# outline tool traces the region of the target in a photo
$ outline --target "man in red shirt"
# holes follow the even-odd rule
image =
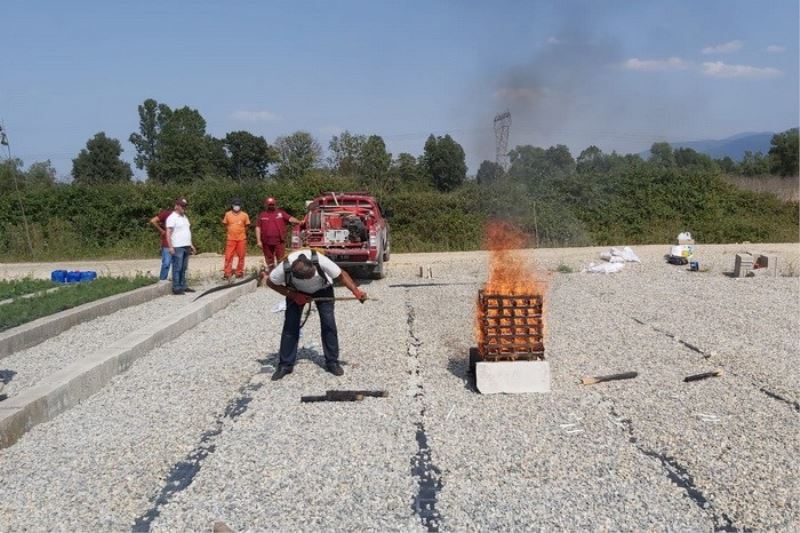
[[[277,207],[274,197],[269,197],[264,202],[266,210],[259,213],[255,229],[257,245],[262,248],[264,255],[267,269],[270,270],[280,263],[284,255],[284,243],[287,223],[296,224],[301,222],[290,215],[285,211]]]
[[[160,212],[149,221],[161,235],[161,256],[162,260],[160,274],[160,280],[167,280],[172,258],[169,249],[170,244],[167,239],[166,220],[173,211],[173,209],[168,209]]]

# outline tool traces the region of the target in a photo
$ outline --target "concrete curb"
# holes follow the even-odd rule
[[[171,285],[167,282],[159,282],[151,285],[91,302],[12,328],[0,334],[0,359],[13,353],[33,346],[61,333],[74,326],[102,315],[109,314],[124,308],[146,302],[170,292]]]
[[[0,403],[0,449],[11,446],[25,433],[37,424],[48,421],[99,391],[115,376],[127,370],[135,360],[157,347],[176,338],[226,306],[240,296],[255,290],[257,284],[255,280],[250,283],[209,295],[187,306],[176,316],[160,319],[131,333],[123,338],[93,353],[44,379],[39,383]]]

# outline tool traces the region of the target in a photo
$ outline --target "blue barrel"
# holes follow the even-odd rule
[[[80,272],[80,280],[81,282],[92,281],[97,278],[97,275],[95,271],[83,271],[85,272]]]
[[[58,283],[65,283],[67,276],[67,270],[55,270],[51,272],[51,281]]]
[[[81,272],[79,271],[71,271],[67,273],[66,281],[69,283],[78,282],[79,282],[81,278]]]

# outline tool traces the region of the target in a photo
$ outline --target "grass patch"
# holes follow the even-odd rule
[[[566,274],[575,272],[574,271],[574,269],[568,265],[562,262],[561,262],[556,269],[556,272]]]
[[[109,277],[99,278],[91,282],[77,284],[68,286],[48,294],[42,294],[23,300],[0,306],[0,332],[30,321],[106,297],[136,289],[157,282],[157,277],[138,276],[133,278],[119,278]]]
[[[28,277],[19,279],[11,280],[0,280],[0,300],[13,298],[49,289],[58,286],[50,280],[35,279]]]

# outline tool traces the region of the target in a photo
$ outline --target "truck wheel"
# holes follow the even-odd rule
[[[390,259],[390,247],[386,245],[383,254],[383,260],[384,262],[388,262]]]
[[[374,266],[370,277],[373,279],[382,279],[385,277],[384,254],[382,251],[378,256],[378,264]]]

